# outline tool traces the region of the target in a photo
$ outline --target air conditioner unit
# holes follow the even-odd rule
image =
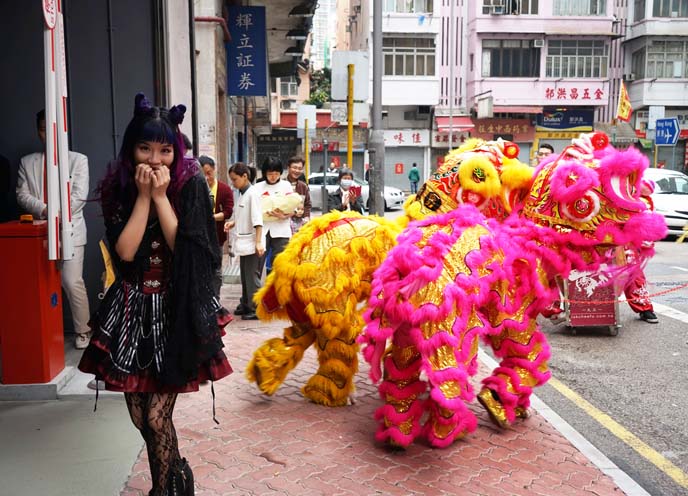
[[[631,82],[635,81],[636,77],[635,73],[628,73],[624,75],[624,79],[629,82]]]
[[[490,9],[490,14],[493,15],[502,15],[506,14],[506,10],[504,6],[505,5],[492,5]]]
[[[543,39],[534,39],[533,42],[533,47],[538,48],[543,48],[545,45],[545,40]]]

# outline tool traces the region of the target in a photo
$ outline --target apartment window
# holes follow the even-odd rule
[[[287,78],[280,78],[280,92],[281,96],[298,96],[298,85],[296,81],[295,77],[292,76]]]
[[[539,76],[539,71],[540,49],[532,46],[532,40],[483,40],[482,45],[482,77],[535,77]]]
[[[553,14],[559,16],[598,16],[605,15],[606,11],[606,0],[554,0]]]
[[[534,15],[538,14],[538,0],[483,0],[483,14],[511,14],[515,15],[522,14],[530,14]]]
[[[688,77],[688,70],[686,62],[688,59],[688,42],[683,41],[653,40],[647,47],[647,63],[645,77],[650,78],[681,78]]]
[[[645,78],[645,74],[646,56],[645,47],[632,53],[631,70],[637,79],[641,79]]]
[[[393,76],[435,76],[435,43],[433,38],[400,38],[384,37],[383,42],[384,68],[384,75]]]
[[[688,17],[688,0],[653,0],[653,17]]]
[[[587,78],[606,78],[609,63],[608,58],[608,47],[604,41],[598,40],[589,40],[585,41],[575,40],[549,40],[546,62],[546,77]]]
[[[383,9],[384,13],[433,13],[433,0],[384,0]]]
[[[634,16],[633,18],[634,22],[641,21],[639,20],[645,19],[646,0],[634,0]]]

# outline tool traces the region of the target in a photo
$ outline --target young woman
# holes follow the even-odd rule
[[[229,170],[229,178],[234,188],[238,190],[240,194],[235,210],[234,219],[225,223],[225,230],[236,228],[234,239],[234,254],[240,257],[240,274],[242,289],[242,295],[239,304],[233,313],[236,315],[241,315],[243,320],[256,320],[256,307],[252,298],[261,285],[261,275],[262,269],[260,261],[265,252],[263,229],[263,218],[260,199],[257,188],[252,185],[253,174],[251,168],[238,161]]]
[[[134,115],[125,132],[119,156],[110,166],[99,187],[106,232],[117,277],[91,321],[94,334],[78,368],[105,382],[106,389],[123,392],[132,422],[141,433],[146,444],[153,483],[151,495],[163,495],[184,489],[191,495],[193,490],[192,475],[187,463],[180,455],[172,416],[178,393],[197,391],[201,381],[221,379],[233,372],[222,349],[221,327],[231,319],[219,318],[222,309],[211,287],[212,276],[221,261],[208,187],[194,160],[184,158],[183,139],[178,127],[184,118],[185,107],[181,105],[166,109],[152,106],[142,93],[135,97]]]

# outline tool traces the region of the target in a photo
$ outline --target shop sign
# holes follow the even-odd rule
[[[228,94],[234,96],[267,96],[267,53],[265,7],[230,6],[228,10],[228,26],[231,39],[226,44],[228,73]]]
[[[559,86],[555,87],[549,86],[545,87],[544,92],[544,98],[548,101],[573,102],[579,102],[605,101],[607,97],[604,88],[600,86],[587,86]]]
[[[405,130],[384,130],[384,143],[385,147],[398,147],[402,146],[421,147],[427,147],[430,145],[429,136],[429,132],[427,129],[419,130],[407,129]]]
[[[516,142],[532,142],[534,138],[534,128],[528,119],[507,119],[494,118],[490,119],[478,119],[474,120],[475,126],[471,134],[474,137],[490,140],[496,137],[510,137],[510,140]]]
[[[448,148],[451,142],[452,146],[459,146],[463,144],[470,136],[468,132],[454,132],[452,136],[450,142],[450,137],[448,132],[444,132],[432,131],[431,135],[431,139],[432,147],[437,148]]]
[[[594,112],[592,109],[562,108],[545,108],[542,114],[537,115],[537,128],[548,130],[591,131],[594,121]]]

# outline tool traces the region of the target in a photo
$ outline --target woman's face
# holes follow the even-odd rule
[[[134,158],[135,164],[147,164],[154,170],[158,169],[163,166],[170,168],[174,161],[174,148],[172,144],[162,143],[155,141],[139,141],[134,148]]]
[[[207,181],[208,185],[212,187],[215,183],[216,176],[215,175],[215,168],[208,164],[204,164],[206,165],[203,165],[203,171]]]
[[[279,181],[281,177],[281,173],[276,171],[267,171],[266,174],[265,178],[267,183],[271,185],[275,184]]]
[[[249,184],[249,180],[247,174],[239,175],[233,172],[229,172],[229,178],[232,184],[235,188],[239,190],[245,187]]]

